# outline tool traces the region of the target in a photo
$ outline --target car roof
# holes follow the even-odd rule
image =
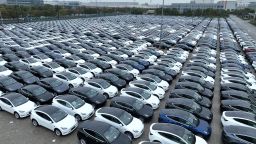
[[[98,78],[93,78],[95,79],[91,79],[86,82],[94,82],[100,84],[104,81],[107,82],[106,80]]]
[[[98,121],[94,121],[88,120],[86,121],[85,121],[79,124],[79,128],[83,128],[94,131],[102,135],[104,135],[105,131],[106,131],[112,126],[104,122]]]
[[[118,118],[124,113],[127,112],[123,110],[118,108],[112,107],[104,107],[102,108],[101,108],[96,112],[101,113],[106,113],[114,116]]]
[[[190,117],[192,114],[186,111],[179,109],[161,109],[160,111],[160,115],[161,113],[171,116],[179,117],[185,119],[191,118]]]
[[[60,109],[56,107],[51,105],[42,105],[34,109],[40,111],[41,111],[49,115],[51,115]]]
[[[172,133],[179,136],[179,137],[183,137],[183,136],[186,130],[187,132],[188,130],[180,126],[172,124],[162,123],[155,123],[152,128],[153,130],[162,131],[170,133]]]
[[[152,83],[147,81],[141,80],[135,80],[130,83],[140,84],[147,85],[152,84]]]
[[[126,87],[128,88],[124,88],[123,91],[132,91],[138,93],[140,93],[145,90],[141,89],[141,88],[130,87]]]
[[[232,125],[230,126],[226,126],[223,128],[225,132],[234,134],[239,135],[244,135],[256,138],[256,129],[248,127],[240,126],[236,126]]]
[[[56,97],[55,98],[55,99],[59,99],[63,100],[68,101],[68,102],[73,101],[77,99],[78,99],[78,97],[74,95],[67,94],[65,95],[60,95]]]
[[[28,90],[33,90],[39,88],[37,87],[41,87],[41,86],[34,84],[30,84],[32,85],[28,85],[22,88],[26,88]]]
[[[252,121],[255,121],[256,119],[256,115],[252,113],[248,112],[238,111],[226,111],[225,114],[226,116],[231,117],[236,117],[248,119]]]
[[[120,97],[116,97],[112,98],[112,101],[124,102],[130,105],[132,105],[137,99],[131,97],[119,96]]]
[[[18,93],[12,92],[13,93],[8,93],[0,97],[3,97],[9,99],[11,101],[12,101],[17,98],[21,96],[24,96]]]

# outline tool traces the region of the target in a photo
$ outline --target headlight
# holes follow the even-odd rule
[[[66,130],[68,128],[64,127],[61,127],[62,130]]]
[[[140,131],[137,130],[133,130],[133,132],[138,133]]]

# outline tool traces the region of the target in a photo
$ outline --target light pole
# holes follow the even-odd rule
[[[161,19],[161,23],[160,34],[160,42],[161,42],[163,34],[163,22],[164,8],[164,0],[163,0],[162,7]]]

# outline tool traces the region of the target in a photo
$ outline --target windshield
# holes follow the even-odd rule
[[[133,119],[132,115],[126,112],[122,112],[124,113],[120,116],[120,120],[126,125],[128,125]]]
[[[146,91],[142,91],[141,95],[146,99],[149,99],[151,95],[150,93]]]
[[[40,95],[44,94],[46,91],[44,88],[40,87],[37,88],[33,90],[33,94],[37,96]]]
[[[23,73],[22,77],[25,78],[29,78],[33,76],[31,73],[27,72]]]
[[[61,66],[56,63],[50,63],[49,66],[50,64],[51,68],[57,68]]]
[[[95,90],[93,89],[89,89],[91,90],[86,91],[86,95],[90,98],[91,98],[97,95],[99,93]]]
[[[18,96],[18,97],[12,100],[12,104],[16,107],[21,105],[29,101],[28,100],[26,97],[22,96]]]
[[[110,75],[112,76],[110,77],[112,81],[118,81],[120,79],[116,76],[114,75]]]
[[[144,105],[141,101],[137,100],[136,100],[133,105],[133,107],[137,110],[138,110],[142,109]]]
[[[107,88],[111,86],[110,85],[107,81],[103,81],[100,83],[103,88]]]
[[[53,80],[51,84],[53,87],[57,87],[61,85],[62,83],[62,81],[58,80],[54,79],[56,80]]]
[[[183,137],[184,140],[189,144],[194,144],[196,140],[194,134],[191,132],[187,130],[185,130]]]
[[[69,103],[75,108],[76,109],[77,109],[83,106],[85,103],[82,99],[78,98],[75,99]]]
[[[26,59],[31,63],[36,63],[37,61],[33,58],[29,58],[31,59]]]
[[[158,84],[159,82],[160,84],[161,80],[159,77],[155,76],[150,78],[154,79]]]
[[[199,105],[195,103],[195,105],[194,103],[192,107],[195,111],[200,112],[202,111],[202,109]]]
[[[68,114],[66,113],[62,110],[58,109],[58,110],[50,115],[51,118],[56,122],[58,122],[64,119]]]
[[[76,79],[76,76],[71,73],[66,73],[64,74],[65,76],[66,77],[68,78],[68,80],[72,80]]]
[[[110,142],[108,143],[111,143],[116,139],[119,137],[120,133],[121,132],[112,126],[104,133],[105,138]]]
[[[153,83],[151,83],[147,86],[152,90],[158,89],[157,88],[157,86]]]
[[[78,74],[84,74],[88,72],[84,69],[82,68],[81,68],[77,68],[76,70],[80,73]]]
[[[16,81],[14,79],[10,78],[8,79],[4,79],[6,80],[2,81],[3,85],[7,85],[5,86],[10,85],[16,83]]]

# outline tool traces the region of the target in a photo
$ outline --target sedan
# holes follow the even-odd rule
[[[161,80],[158,76],[150,74],[142,74],[136,77],[137,80],[142,80],[150,82],[155,84],[160,87],[166,91],[168,90],[169,85],[167,81]]]
[[[134,116],[141,119],[142,121],[146,121],[151,119],[153,116],[153,112],[154,114],[152,107],[149,106],[144,104],[144,103],[134,98],[130,97],[114,97],[111,101],[110,106],[113,107],[119,108],[124,110],[128,112]]]
[[[72,116],[68,114],[64,111],[54,106],[48,105],[44,105],[38,107],[33,110],[32,110],[30,118],[34,126],[41,126],[51,130],[51,131],[55,131],[54,132],[57,136],[66,135],[70,133],[75,130],[78,125],[78,123],[76,119]]]
[[[114,68],[110,69],[109,69],[104,72],[106,72],[114,74],[120,78],[126,80],[126,82],[129,82],[133,80],[134,78],[134,76],[132,74],[120,69]]]
[[[121,109],[112,107],[105,107],[97,110],[95,114],[95,120],[105,122],[115,127],[125,134],[131,139],[140,137],[142,134],[144,129],[144,125],[141,120],[137,119],[127,112]]]
[[[0,97],[0,111],[2,111],[3,110],[12,114],[14,114],[15,118],[23,118],[29,116],[32,109],[36,106],[34,102],[30,101],[24,96],[18,93],[9,93]]]
[[[81,67],[86,69],[93,73],[95,75],[101,73],[103,70],[95,65],[95,64],[87,62],[86,62],[82,64],[77,65],[79,66],[77,67]]]
[[[18,71],[13,73],[10,75],[10,76],[18,81],[19,81],[26,84],[32,84],[40,80],[39,79],[39,78],[35,76],[31,73],[28,71]]]
[[[64,82],[68,84],[70,88],[75,87],[82,86],[83,84],[83,80],[79,77],[78,77],[72,73],[68,72],[67,72],[63,71],[65,72],[55,73],[53,76],[53,78],[59,79],[59,80]]]
[[[91,117],[94,113],[94,109],[92,105],[85,102],[85,101],[78,97],[74,95],[60,95],[56,97],[55,97],[52,102],[52,105],[57,107],[65,111],[69,114],[75,117],[78,121],[85,120]]]
[[[54,93],[54,95],[62,94],[67,92],[69,89],[69,85],[67,83],[63,82],[58,79],[54,78],[44,78],[37,82],[37,84],[41,86]]]
[[[92,73],[86,69],[81,67],[75,67],[67,69],[67,72],[71,72],[72,73],[78,77],[79,77],[85,81],[86,80],[90,79],[94,76],[93,73]]]
[[[95,76],[95,78],[99,78],[103,79],[107,81],[119,89],[119,90],[125,87],[126,85],[126,81],[118,77],[114,74],[110,73],[101,73],[103,74],[99,74]]]
[[[23,88],[23,84],[18,82],[14,79],[11,77],[1,77],[0,80],[0,87],[1,91],[6,92],[13,92],[21,88],[22,86]]]
[[[43,63],[43,66],[47,68],[55,73],[61,72],[65,71],[65,68],[59,65],[58,63],[54,62],[49,62],[47,63]]]
[[[53,76],[53,72],[45,67],[43,66],[34,66],[30,68],[30,72],[35,75],[42,78],[52,77]]]
[[[126,144],[131,144],[131,142],[130,138],[126,135],[120,132],[118,129],[107,123],[99,121],[85,121],[80,124],[77,134],[77,136],[79,140],[79,144],[87,144],[85,143],[94,144],[121,144],[119,143]],[[94,135],[93,137],[91,136]],[[99,141],[100,140],[102,141]]]

